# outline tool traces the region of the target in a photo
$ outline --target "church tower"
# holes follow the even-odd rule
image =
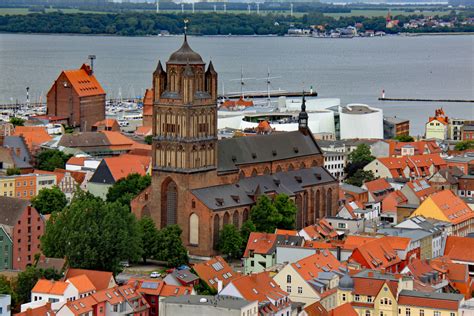
[[[196,210],[196,201],[189,199],[191,189],[217,184],[217,74],[211,62],[206,70],[206,65],[200,55],[190,48],[185,34],[182,46],[170,56],[165,69],[160,61],[153,74],[153,132],[152,155],[153,170],[152,177],[152,200],[150,214],[158,227],[162,228],[169,225],[178,224],[183,230],[183,240],[187,246],[196,247],[196,251],[207,248],[210,241],[210,234],[206,233],[206,220],[209,215]],[[189,227],[199,227],[200,233],[194,233]]]

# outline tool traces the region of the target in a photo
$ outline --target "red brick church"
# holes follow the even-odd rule
[[[299,131],[217,140],[217,74],[211,61],[207,67],[200,55],[191,49],[185,36],[182,46],[171,55],[164,70],[160,61],[153,75],[153,176],[151,188],[143,192],[132,203],[132,208],[137,217],[150,216],[160,228],[172,224],[178,224],[183,230],[183,240],[192,255],[205,256],[214,255],[220,231],[225,224],[233,224],[239,227],[249,218],[251,209],[260,194],[272,195],[284,193],[294,198],[298,207],[297,222],[298,228],[315,223],[318,218],[335,215],[338,201],[338,183],[323,166],[322,152],[307,126],[308,117],[303,104],[299,119]]]

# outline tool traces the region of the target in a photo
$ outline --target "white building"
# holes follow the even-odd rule
[[[11,314],[11,296],[9,295],[4,294],[0,294],[0,316],[10,316]]]
[[[348,154],[346,152],[328,151],[324,151],[323,155],[324,157],[324,166],[331,174],[333,176],[340,181],[344,179],[346,175],[344,170],[347,164],[347,158]]]
[[[364,104],[349,104],[345,107],[339,106],[340,132],[340,139],[353,139],[357,138],[362,139],[383,139],[384,136],[383,131],[383,111],[380,109],[371,107]]]

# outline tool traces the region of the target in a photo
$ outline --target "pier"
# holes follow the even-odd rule
[[[265,91],[260,91],[262,92],[250,92],[244,93],[245,98],[255,99],[264,98],[268,98],[269,95],[272,98],[277,98],[282,96],[289,97],[299,97],[303,96],[301,91],[297,92],[279,91],[273,91],[269,93]],[[231,93],[229,94],[219,95],[219,98],[225,97],[226,98],[238,98],[242,95],[238,93]],[[310,97],[315,97],[318,95],[317,92],[305,92],[305,96]]]
[[[456,99],[429,99],[409,98],[386,98],[382,97],[377,99],[380,101],[389,101],[410,102],[437,102],[444,103],[448,102],[457,103],[474,103],[474,100]]]

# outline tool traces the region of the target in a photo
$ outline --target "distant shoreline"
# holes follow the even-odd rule
[[[197,37],[220,38],[227,37],[238,38],[236,37],[245,38],[262,38],[266,37],[279,38],[301,38],[324,39],[334,39],[338,40],[342,39],[373,38],[387,37],[402,36],[407,37],[430,36],[439,36],[448,35],[452,36],[467,35],[474,35],[474,32],[435,32],[431,33],[427,32],[421,33],[407,33],[392,34],[387,34],[383,36],[356,36],[349,38],[316,37],[308,36],[279,35],[275,34],[257,35],[235,35],[231,34],[227,35],[198,35],[188,34],[188,36]],[[70,33],[46,33],[24,32],[10,32],[0,31],[0,34],[8,34],[31,35],[40,35],[63,36],[84,36],[107,37],[135,38],[164,37],[178,37],[184,34],[156,35],[129,35],[107,34],[108,33],[100,34],[92,34]]]

